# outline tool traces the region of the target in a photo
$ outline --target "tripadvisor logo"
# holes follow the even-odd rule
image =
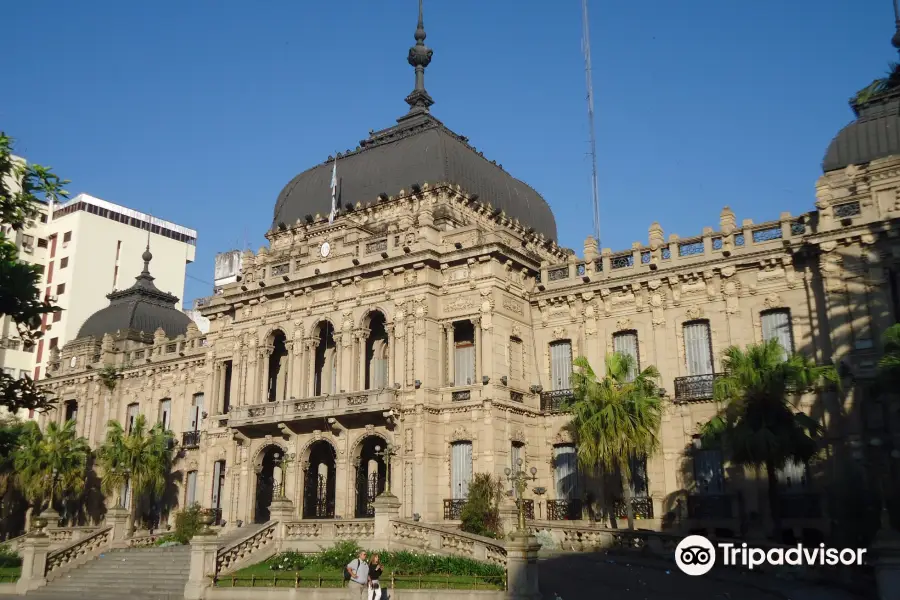
[[[683,539],[676,548],[675,555],[676,566],[687,575],[696,576],[703,575],[709,572],[715,564],[718,556],[723,566],[741,566],[750,569],[761,565],[824,566],[849,565],[862,565],[866,549],[839,548],[827,548],[823,543],[813,547],[805,547],[801,544],[789,547],[763,548],[751,547],[746,543],[739,544],[720,542],[714,546],[710,540],[701,535],[691,535]]]

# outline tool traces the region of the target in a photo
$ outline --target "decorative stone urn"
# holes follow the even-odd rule
[[[199,512],[199,522],[202,526],[201,530],[197,532],[197,535],[215,535],[215,531],[212,530],[210,526],[214,523],[216,515],[215,511],[213,509],[205,508]]]

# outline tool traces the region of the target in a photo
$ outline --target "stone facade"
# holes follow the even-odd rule
[[[176,505],[185,505],[189,494],[204,506],[218,505],[227,524],[265,520],[269,500],[283,489],[301,518],[367,516],[366,490],[382,491],[386,474],[381,450],[392,443],[391,488],[401,501],[400,516],[433,522],[454,516],[450,447],[457,442],[471,442],[472,471],[503,474],[514,448],[548,492],[537,500],[543,518],[559,494],[554,472],[554,446],[571,443],[555,400],[566,394],[552,378],[551,344],[562,341],[601,372],[617,333],[636,334],[640,365],[658,367],[666,394],[660,451],[648,463],[644,527],[663,527],[668,519],[738,530],[751,512],[766,513],[762,482],[728,469],[724,488],[701,510],[691,469],[692,437],[717,408],[710,398],[711,375],[691,376],[686,355],[684,324],[708,324],[714,372],[720,372],[722,350],[763,340],[763,315],[786,310],[793,348],[860,380],[873,376],[879,350],[879,333],[898,319],[900,251],[895,224],[900,214],[900,158],[894,157],[824,175],[817,183],[816,211],[757,224],[723,209],[719,227],[690,238],[668,237],[653,223],[646,243],[636,242],[625,252],[602,250],[588,237],[581,257],[499,214],[455,185],[433,183],[357,206],[331,223],[322,219],[279,226],[268,234],[269,246],[243,255],[243,275],[201,309],[211,326],[204,336],[193,325],[185,336],[168,340],[161,331],[145,344],[113,335],[72,341],[55,359],[43,386],[61,405],[44,419],[64,419],[66,402],[77,401],[78,431],[99,445],[107,419],[127,420],[131,403],[152,422],[160,419],[161,401],[169,399],[170,426],[179,441]],[[856,388],[852,384],[841,392],[803,398],[800,406],[822,421],[832,440],[851,440],[865,425]],[[97,373],[107,364],[122,368],[122,377],[112,392],[103,386]],[[595,478],[580,478],[578,500],[605,493]],[[823,513],[796,526],[828,527]],[[811,491],[821,490],[824,480],[813,472]]]

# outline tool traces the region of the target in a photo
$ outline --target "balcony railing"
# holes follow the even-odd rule
[[[223,513],[222,508],[212,508],[211,510],[214,516],[214,520],[213,524],[219,526],[223,524],[222,519]]]
[[[633,497],[631,501],[634,519],[653,519],[653,506],[652,499],[648,497]],[[622,519],[627,519],[627,513],[625,499],[620,499],[615,502],[614,506],[616,517]]]
[[[182,448],[195,448],[199,447],[200,437],[200,431],[187,431],[183,433],[182,444]]]
[[[733,496],[730,494],[695,494],[687,496],[687,505],[688,517],[694,519],[724,519],[733,518]]]
[[[466,502],[466,499],[444,499],[443,508],[444,506],[444,520],[460,520],[462,509]]]
[[[779,494],[780,513],[782,518],[795,519],[810,519],[822,517],[821,495],[813,492],[803,492],[801,493],[783,493]]]
[[[534,499],[526,499],[524,500],[517,500],[517,508],[519,502],[523,502],[524,506],[525,518],[528,520],[534,520],[535,516],[534,505]]]
[[[581,500],[547,500],[547,520],[578,520],[582,519],[582,504]]]
[[[720,377],[720,374],[705,374],[675,378],[674,382],[675,386],[675,402],[688,402],[710,400],[713,398],[715,380]]]
[[[227,425],[233,427],[324,418],[349,414],[387,411],[394,406],[396,399],[395,390],[380,389],[301,399],[296,399],[230,408]]]
[[[573,389],[564,389],[562,390],[554,390],[545,392],[541,392],[540,396],[541,404],[541,411],[546,412],[555,413],[562,412],[566,404],[574,399]]]

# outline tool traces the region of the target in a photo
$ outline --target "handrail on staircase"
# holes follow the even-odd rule
[[[82,557],[92,554],[97,551],[108,548],[111,544],[113,527],[108,525],[91,534],[49,553],[47,557],[45,576],[52,572],[73,562]]]
[[[233,543],[216,550],[216,575],[228,570],[244,558],[254,553],[258,550],[274,542],[275,532],[279,521],[269,521],[256,531]]]

